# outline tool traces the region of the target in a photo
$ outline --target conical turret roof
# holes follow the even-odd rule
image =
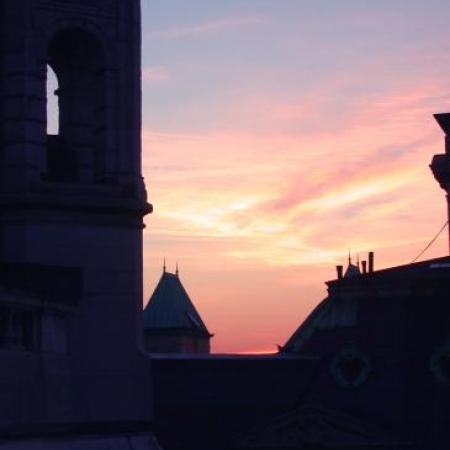
[[[163,274],[144,311],[143,317],[144,327],[146,331],[183,330],[189,333],[211,336],[207,328],[188,295],[181,282],[179,275],[170,273],[164,270]]]

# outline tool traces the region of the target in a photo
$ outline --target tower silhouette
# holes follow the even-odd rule
[[[149,363],[141,351],[142,275],[142,241],[143,217],[150,211],[141,171],[140,2],[136,0],[28,0],[20,1],[0,0],[0,286],[10,297],[0,314],[6,320],[0,324],[0,347],[14,353],[14,357],[0,353],[2,378],[8,384],[9,394],[3,397],[0,426],[21,421],[25,424],[146,422],[150,420]],[[59,117],[51,117],[52,111],[47,111],[46,77],[50,66],[58,81]],[[47,135],[47,123],[50,119],[59,122],[59,135]],[[0,304],[5,305],[4,297],[1,291]]]

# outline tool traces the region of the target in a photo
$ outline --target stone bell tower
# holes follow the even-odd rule
[[[9,296],[5,311],[5,331],[0,321],[0,359],[9,357],[14,349],[16,359],[9,366],[10,379],[8,399],[17,406],[16,390],[24,405],[9,413],[7,423],[144,423],[150,420],[149,366],[141,348],[142,278],[142,242],[143,216],[150,212],[141,171],[140,1],[133,0],[0,0],[0,291],[3,285]],[[54,93],[46,91],[47,72],[51,68],[58,81],[58,126],[59,134],[47,135],[47,98]],[[4,387],[0,375],[0,399]],[[26,350],[26,362],[19,350]]]
[[[442,114],[435,114],[434,117],[444,132],[445,134],[445,153],[436,155],[433,158],[431,166],[430,166],[434,176],[440,185],[446,192],[446,196],[448,208],[448,218],[450,218],[450,113],[446,113]],[[449,228],[449,250],[450,248],[450,225]]]

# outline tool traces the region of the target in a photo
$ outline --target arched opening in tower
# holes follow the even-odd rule
[[[46,87],[47,97],[47,135],[59,135],[59,113],[58,90],[58,80],[56,75],[51,66],[47,64],[47,83]]]
[[[48,51],[48,64],[54,72],[58,84],[56,113],[52,103],[54,99],[49,98],[52,80],[49,73],[47,80],[48,85],[47,98],[48,103],[47,124],[49,130],[53,127],[58,129],[58,134],[48,134],[47,180],[55,182],[84,183],[100,182],[104,173],[105,129],[104,81],[105,75],[103,48],[96,37],[81,28],[73,28],[58,32],[49,42]],[[57,119],[57,124],[52,121]]]

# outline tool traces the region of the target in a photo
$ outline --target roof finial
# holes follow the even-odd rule
[[[163,274],[167,273],[166,272],[166,259],[164,256],[163,269]]]
[[[179,274],[179,265],[177,260],[176,265],[176,275],[178,278]]]

